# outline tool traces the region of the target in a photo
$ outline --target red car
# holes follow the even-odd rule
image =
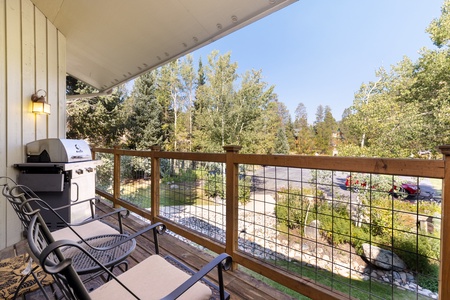
[[[393,187],[389,190],[389,194],[396,198],[400,197],[401,198],[405,198],[411,195],[419,195],[420,193],[420,187],[414,184],[410,183],[402,183],[400,187],[396,186],[398,185],[393,185]],[[356,192],[359,188],[360,187],[365,189],[367,185],[368,184],[364,181],[361,182],[357,179],[352,180],[351,176],[347,176],[346,180],[345,185],[348,189],[352,187]],[[377,187],[373,186],[370,188],[374,189]]]

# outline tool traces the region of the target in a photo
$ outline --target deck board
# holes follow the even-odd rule
[[[293,298],[271,287],[257,279],[240,270],[224,272],[224,279],[225,289],[231,294],[231,299],[236,300],[243,299],[292,300]],[[210,261],[213,256],[205,252],[200,251],[196,248],[168,234],[159,236],[160,254],[164,256],[169,255],[182,262],[192,269],[199,269]],[[136,239],[137,243],[137,247],[128,259],[130,268],[151,255],[155,253],[152,233],[148,232],[140,236]],[[135,232],[143,228],[148,224],[132,216],[123,219],[124,230],[131,233]],[[26,243],[24,241],[0,251],[0,258],[10,257],[24,252]],[[111,207],[103,203],[99,203],[97,212],[100,214],[111,211]],[[212,271],[208,279],[211,281],[217,283],[217,272]],[[117,218],[109,218],[109,222],[117,224]],[[45,299],[35,295],[31,295],[32,299]],[[28,300],[30,296],[26,296]]]

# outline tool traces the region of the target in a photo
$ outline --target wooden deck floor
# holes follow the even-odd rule
[[[231,299],[235,300],[242,299],[259,299],[276,300],[293,299],[293,298],[273,288],[242,271],[237,270],[235,271],[229,271],[224,273],[224,278],[225,288],[231,295]],[[176,258],[192,268],[198,270],[210,260],[212,256],[199,250],[191,245],[187,244],[172,236],[165,234],[160,237],[160,247],[161,255],[170,255]],[[132,267],[154,253],[154,248],[153,239],[150,234],[145,234],[137,239],[137,246],[131,255],[128,260],[131,268]],[[131,216],[123,220],[127,232],[134,232],[144,227],[145,223]],[[23,253],[25,251],[23,248],[26,243],[22,242],[0,252],[0,259]],[[45,299],[38,293],[29,293],[25,299]],[[99,210],[107,212],[112,209],[106,205],[100,203]],[[210,280],[216,283],[216,272],[211,272]]]

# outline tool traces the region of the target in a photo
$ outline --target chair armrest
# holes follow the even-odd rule
[[[187,280],[181,285],[161,300],[169,300],[176,299],[179,297],[197,282],[207,275],[211,270],[217,267],[218,273],[220,294],[221,300],[225,299],[224,294],[223,279],[222,274],[222,270],[229,270],[231,266],[232,260],[231,256],[225,253],[222,253],[216,257],[206,265],[202,269],[195,273]]]
[[[24,201],[21,206],[21,211],[25,214],[31,216],[35,214],[39,209],[27,211],[27,207],[30,207],[29,203],[32,202],[36,203],[42,208],[46,210],[50,211],[78,237],[82,241],[88,245],[85,241],[75,229],[78,225],[79,226],[90,223],[94,221],[102,221],[102,219],[106,217],[114,214],[118,214],[119,224],[119,232],[123,235],[123,228],[121,219],[122,217],[121,212],[125,211],[129,212],[125,209],[121,208],[114,211],[101,216],[97,216],[75,224],[70,224],[66,222],[64,218],[47,203],[43,200],[39,198],[32,198]],[[111,226],[113,225],[108,225]]]
[[[110,250],[139,236],[143,234],[148,231],[153,230],[154,237],[155,241],[155,253],[159,255],[159,246],[157,241],[158,239],[158,234],[161,235],[166,231],[166,225],[160,222],[158,222],[150,225],[135,233],[127,236],[126,238],[118,242],[113,244],[106,247],[94,247],[92,246],[87,242],[83,239],[80,240],[92,249],[99,251],[105,251]]]
[[[79,200],[66,205],[62,205],[57,207],[52,207],[48,205],[45,201],[34,201],[41,209],[50,210],[54,213],[66,208],[85,203],[89,201],[91,209],[91,219],[94,220],[104,216],[99,217],[94,214],[94,210],[96,198],[89,198],[91,199]],[[32,190],[27,186],[23,185],[17,184],[9,189],[9,195],[5,194],[5,189],[3,189],[3,193],[7,197],[12,196],[10,197],[18,198],[23,197],[22,200],[35,199],[40,199],[40,197]],[[82,225],[86,223],[85,221],[78,223],[68,223],[64,220],[64,224],[73,226],[78,225]],[[108,215],[116,213],[119,211],[125,211],[127,210],[122,208],[118,209]],[[124,215],[119,215],[119,217],[125,217],[129,215],[129,211]],[[122,225],[123,224],[119,223],[120,228],[120,232],[123,233],[122,229]],[[7,178],[6,180],[15,183],[12,179]],[[3,185],[7,188],[7,183]],[[0,179],[4,179],[1,176]],[[122,220],[119,218],[119,222]]]
[[[54,242],[53,242],[43,249],[39,256],[39,264],[44,270],[46,272],[53,275],[60,273],[64,273],[72,264],[72,259],[64,259],[55,265],[51,264],[46,264],[47,257],[52,254],[55,250],[59,250],[59,248],[72,247],[78,248],[81,251],[99,266],[103,271],[107,273],[109,277],[113,279],[132,295],[137,299],[140,299],[124,284],[106,267],[98,261],[95,257],[79,244],[73,241],[69,240],[59,240]]]

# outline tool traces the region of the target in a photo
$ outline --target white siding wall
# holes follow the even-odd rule
[[[8,176],[16,179],[17,171],[13,168],[13,164],[25,162],[25,145],[37,139],[48,138],[64,138],[66,130],[65,100],[66,50],[65,38],[29,0],[0,0],[0,176]],[[20,240],[21,227],[17,217],[4,198],[0,195],[0,250]],[[47,91],[47,100],[51,105],[51,116],[32,114],[31,94],[40,89]]]

